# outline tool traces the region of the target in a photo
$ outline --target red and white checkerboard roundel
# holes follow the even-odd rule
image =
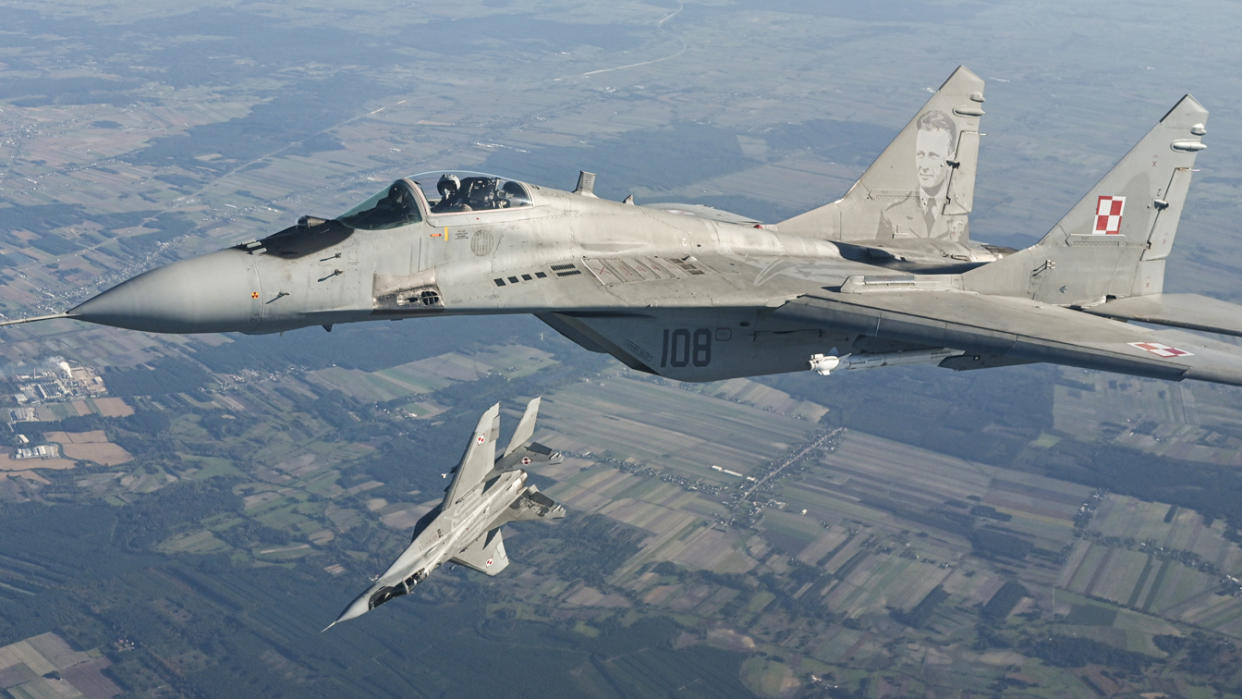
[[[1119,235],[1126,198],[1124,196],[1100,195],[1098,198],[1093,235]]]
[[[1166,344],[1155,342],[1134,342],[1129,344],[1132,346],[1149,352],[1163,358],[1170,358],[1188,356],[1193,356],[1193,353]]]
[[[530,457],[522,457],[521,460],[521,464],[524,465],[529,465],[533,462],[532,461]]]
[[[485,435],[481,434],[477,436],[477,443],[481,445],[485,443],[486,439]]]

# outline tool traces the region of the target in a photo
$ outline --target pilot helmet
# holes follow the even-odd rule
[[[437,184],[437,190],[442,198],[451,196],[457,193],[460,187],[460,180],[456,175],[450,174],[443,174],[440,178]]]

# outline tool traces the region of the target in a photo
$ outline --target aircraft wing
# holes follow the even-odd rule
[[[495,456],[496,442],[499,435],[499,403],[490,407],[480,418],[462,458],[455,470],[455,476],[447,492],[444,502],[445,506],[450,506],[457,501],[472,488],[480,484],[492,469]]]
[[[474,541],[461,552],[451,559],[453,562],[466,566],[490,576],[494,576],[506,568],[509,562],[504,546],[502,532],[497,528],[486,532]]]
[[[509,451],[497,461],[495,467],[495,471],[504,471],[521,468],[523,469],[544,464],[559,463],[564,460],[561,452],[535,441],[529,441]]]
[[[820,328],[877,339],[910,349],[947,348],[960,350],[969,357],[946,359],[941,366],[963,369],[1036,362],[1049,362],[1173,380],[1186,378],[1242,385],[1242,347],[1177,330],[1154,330],[1122,321],[1139,320],[1228,333],[1240,323],[1223,323],[1237,307],[1217,301],[1207,305],[1190,300],[1197,313],[1189,313],[1186,300],[1168,295],[1155,299],[1111,302],[1080,310],[1017,296],[994,295],[964,290],[962,275],[875,274],[875,269],[844,258],[703,254],[674,259],[616,255],[575,258],[572,294],[557,300],[561,310],[551,313],[532,304],[528,308],[553,327],[590,350],[610,352],[623,360],[635,356],[648,358],[630,365],[648,371],[653,354],[641,355],[629,339],[634,325],[603,323],[610,318],[662,321],[670,313],[699,309],[755,309],[791,328]]]
[[[821,290],[789,302],[776,312],[781,316],[850,330],[866,336],[927,347],[943,347],[961,350],[969,356],[958,360],[945,360],[944,365],[960,369],[1003,363],[1050,362],[1172,380],[1187,378],[1242,385],[1242,350],[1233,345],[1175,330],[1158,331],[1024,298],[986,295],[958,290],[848,292]]]

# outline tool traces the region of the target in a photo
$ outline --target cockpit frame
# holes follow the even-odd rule
[[[532,208],[536,204],[531,194],[532,187],[519,181],[485,173],[458,170],[422,172],[406,178],[418,185],[429,220],[464,215],[488,215]]]
[[[339,216],[336,220],[351,229],[370,231],[385,230],[423,222],[426,218],[427,209],[424,202],[420,203],[421,196],[420,187],[408,178],[399,178],[385,188]]]

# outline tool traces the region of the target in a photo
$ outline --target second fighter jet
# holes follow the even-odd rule
[[[500,529],[505,523],[521,520],[564,518],[566,510],[527,482],[527,473],[522,467],[537,463],[555,463],[561,461],[561,454],[531,440],[541,398],[535,398],[528,403],[526,410],[506,449],[498,458],[495,447],[499,436],[499,404],[492,405],[481,417],[442,502],[421,518],[415,527],[412,542],[385,572],[374,579],[371,587],[352,601],[328,628],[343,621],[355,618],[396,597],[406,594],[444,562],[452,561],[492,576],[504,570],[509,563]]]

